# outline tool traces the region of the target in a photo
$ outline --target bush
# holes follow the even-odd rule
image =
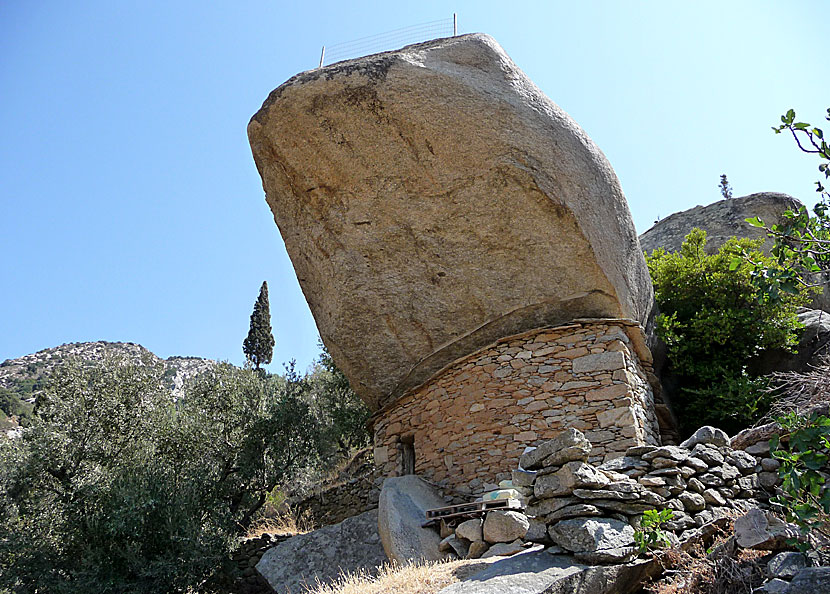
[[[796,314],[796,306],[806,303],[808,296],[802,291],[774,300],[758,300],[752,280],[753,265],[740,257],[747,252],[754,261],[763,261],[774,268],[774,263],[759,251],[761,241],[734,238],[727,241],[714,256],[705,254],[706,232],[695,228],[687,236],[679,253],[668,253],[662,249],[655,250],[647,259],[655,290],[655,297],[661,312],[657,319],[657,334],[666,342],[670,371],[678,377],[680,388],[673,403],[681,424],[681,431],[687,434],[701,425],[714,425],[732,433],[745,427],[762,416],[769,405],[769,397],[764,388],[764,380],[753,377],[747,371],[749,365],[764,349],[794,346],[799,326]]]
[[[200,376],[176,404],[163,385],[163,368],[148,362],[136,367],[112,360],[99,367],[86,367],[76,363],[60,368],[38,402],[38,412],[22,438],[0,444],[0,589],[23,593],[137,592],[145,593],[181,592],[198,587],[221,567],[241,531],[265,501],[268,493],[295,469],[317,460],[319,431],[303,397],[305,387],[297,376],[274,380],[224,364]]]
[[[814,413],[807,416],[791,412],[776,420],[782,428],[782,435],[773,437],[770,443],[771,455],[780,462],[779,472],[782,482],[779,494],[771,500],[784,508],[787,519],[797,524],[804,539],[796,543],[801,550],[827,548],[830,544],[830,490],[825,486],[826,478],[825,473],[830,459],[830,418]],[[786,446],[780,439],[786,440]]]

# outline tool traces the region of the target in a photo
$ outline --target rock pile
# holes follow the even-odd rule
[[[257,572],[255,568],[267,550],[291,538],[292,536],[264,533],[256,537],[242,539],[238,549],[231,557],[236,566],[238,575],[234,580],[234,587],[236,592],[248,594],[258,594],[269,593],[273,591],[264,577]]]
[[[580,431],[571,428],[523,455],[520,461],[522,469],[513,472],[513,485],[528,497],[527,515],[531,516],[528,540],[556,545],[575,554],[576,558],[587,563],[625,562],[634,556],[634,532],[644,511],[652,509],[672,509],[674,516],[666,527],[682,539],[691,536],[695,529],[716,518],[730,516],[761,506],[766,498],[762,488],[775,486],[777,472],[772,479],[771,459],[758,460],[748,452],[731,449],[728,436],[719,429],[703,427],[679,446],[640,446],[629,449],[624,456],[596,466],[587,462],[591,450],[590,443]]]
[[[519,511],[509,510],[495,510],[487,513],[484,518],[475,518],[464,521],[455,528],[454,532],[450,530],[440,543],[439,550],[455,554],[460,558],[474,559],[513,555],[525,549],[530,544],[523,540],[527,533],[530,525],[527,516]]]

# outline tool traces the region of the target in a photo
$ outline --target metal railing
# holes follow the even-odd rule
[[[442,37],[456,36],[458,33],[457,16],[454,12],[452,18],[436,20],[350,41],[322,47],[319,67],[339,61],[388,50],[405,45]]]

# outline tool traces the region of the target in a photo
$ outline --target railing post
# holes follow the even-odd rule
[[[457,36],[457,13],[453,13],[453,36]]]
[[[323,66],[325,54],[325,46],[322,47],[322,48],[320,60],[318,68],[322,68]]]

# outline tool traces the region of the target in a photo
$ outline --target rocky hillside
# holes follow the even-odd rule
[[[161,363],[165,369],[164,378],[174,398],[182,396],[186,381],[213,365],[215,361],[194,357],[171,357],[163,360],[141,345],[132,343],[99,341],[95,342],[70,343],[51,348],[0,363],[0,429],[8,431],[16,428],[19,420],[29,414],[37,394],[42,390],[52,370],[70,357],[92,363],[100,361],[109,356],[119,357],[138,364],[148,360],[153,363]]]

